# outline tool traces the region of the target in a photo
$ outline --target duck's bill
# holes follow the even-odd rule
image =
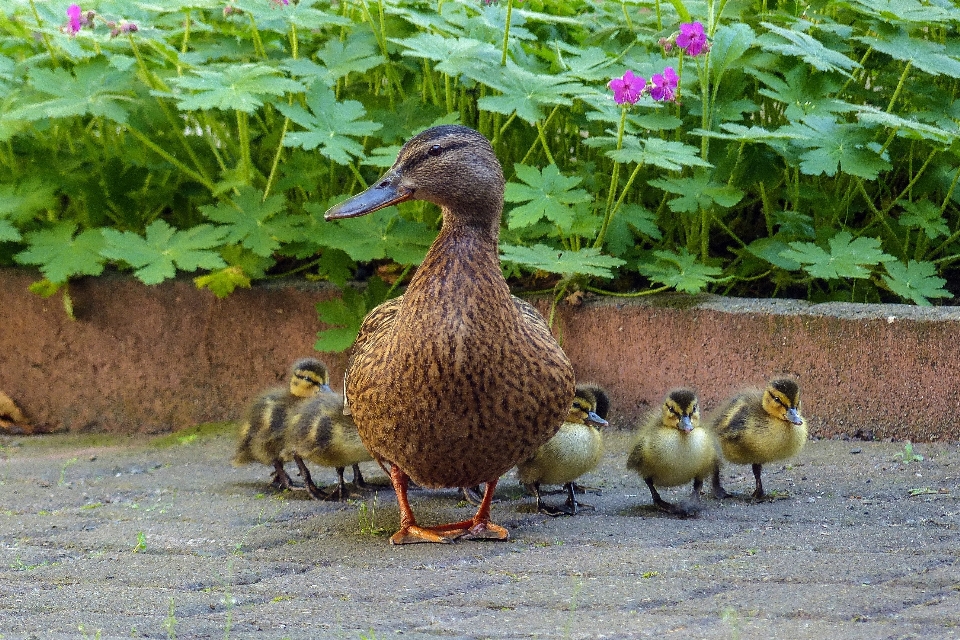
[[[399,176],[392,172],[388,172],[377,183],[361,193],[331,208],[326,212],[324,217],[326,221],[362,216],[399,203],[411,199],[414,193],[412,189],[401,186]]]
[[[787,417],[788,421],[796,425],[803,424],[803,420],[800,415],[798,411],[794,408],[789,408],[787,411]]]
[[[694,426],[690,417],[688,416],[683,416],[680,420],[680,428],[683,432],[688,433],[693,430]]]
[[[587,422],[596,426],[607,426],[609,425],[608,421],[604,419],[594,412],[590,411],[587,415]]]

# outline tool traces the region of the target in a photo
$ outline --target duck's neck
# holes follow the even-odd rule
[[[509,298],[510,292],[501,272],[498,247],[499,217],[494,225],[487,226],[452,222],[449,212],[444,211],[444,225],[407,288],[405,296],[436,296],[432,302],[437,303],[444,298],[463,303],[469,298],[482,297],[488,303]]]

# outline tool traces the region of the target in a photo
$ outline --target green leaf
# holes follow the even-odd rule
[[[339,221],[326,222],[321,218],[326,209],[310,202],[305,207],[316,220],[310,240],[321,246],[342,250],[352,259],[361,262],[389,258],[400,264],[420,264],[436,236],[436,232],[423,224],[405,219],[398,215],[395,207],[389,207],[365,216]]]
[[[888,275],[881,276],[882,280],[896,295],[922,306],[931,306],[929,298],[953,298],[952,294],[943,288],[947,281],[937,275],[936,266],[930,262],[918,262],[911,260],[905,265],[898,261],[890,261],[885,264]]]
[[[320,302],[316,304],[319,320],[332,327],[318,332],[318,339],[315,344],[315,349],[324,352],[342,352],[352,346],[355,341],[362,323],[367,314],[387,299],[389,288],[383,280],[377,277],[373,277],[368,280],[366,288],[362,292],[349,287],[343,289],[340,298]]]
[[[802,122],[787,125],[786,129],[798,136],[791,141],[793,145],[809,149],[800,156],[800,168],[803,173],[810,175],[826,174],[828,177],[836,175],[838,167],[846,173],[870,180],[876,179],[880,171],[890,168],[891,164],[877,153],[870,130],[862,126],[836,122],[832,116],[811,116],[803,117]]]
[[[135,276],[146,284],[156,284],[175,276],[177,268],[187,272],[199,269],[214,269],[227,266],[216,249],[220,247],[227,232],[224,228],[203,224],[184,230],[177,230],[163,220],[156,220],[148,226],[144,238],[132,232],[121,232],[114,229],[104,229],[103,233],[108,245],[100,252],[104,257],[125,262],[135,269]]]
[[[669,201],[668,206],[675,212],[693,213],[703,209],[709,209],[714,203],[724,208],[732,207],[743,198],[744,192],[730,185],[713,182],[710,174],[703,170],[699,170],[692,176],[676,178],[668,178],[648,181],[649,185],[660,188],[669,193],[674,193],[680,196]]]
[[[76,66],[73,74],[63,68],[49,69],[34,66],[29,73],[28,82],[34,89],[53,98],[25,105],[7,115],[9,119],[34,121],[52,118],[65,118],[88,115],[96,117],[103,117],[118,123],[125,123],[128,115],[127,106],[133,104],[133,98],[125,93],[129,86],[128,75],[111,68],[105,60]]]
[[[251,283],[249,278],[240,267],[230,266],[208,274],[194,278],[194,282],[198,289],[206,288],[210,290],[219,298],[225,298],[238,287],[249,288]]]
[[[910,139],[925,139],[947,144],[956,139],[957,133],[893,114],[884,112],[878,109],[864,105],[856,114],[860,122],[884,126],[896,130],[898,135]]]
[[[637,268],[640,274],[654,281],[676,289],[681,292],[693,294],[698,293],[711,284],[719,281],[717,277],[721,272],[720,268],[704,265],[698,262],[696,256],[689,253],[683,246],[678,253],[660,250],[653,252],[657,259],[652,263],[640,263]]]
[[[565,76],[540,74],[528,71],[509,61],[506,67],[495,66],[495,71],[487,69],[474,79],[498,90],[503,95],[495,96],[487,96],[479,99],[476,104],[481,110],[490,111],[509,116],[515,112],[517,116],[528,123],[533,124],[544,117],[542,107],[560,105],[571,105],[573,96],[583,89],[581,84]]]
[[[636,204],[624,204],[611,219],[607,229],[605,243],[610,253],[615,256],[621,256],[635,246],[635,232],[659,241],[663,236],[656,222],[656,213],[644,207]]]
[[[577,251],[563,250],[541,244],[528,247],[501,244],[500,249],[502,259],[528,268],[566,276],[583,275],[609,279],[615,277],[611,270],[625,264],[625,260],[604,255],[596,248],[587,248]]]
[[[756,35],[749,25],[742,23],[722,24],[716,31],[711,41],[709,63],[715,83],[719,83],[724,73],[732,67],[754,43],[756,39]]]
[[[789,56],[797,56],[820,71],[830,71],[840,73],[848,77],[852,76],[849,71],[862,67],[859,63],[840,53],[826,47],[818,40],[799,30],[800,24],[794,25],[795,29],[785,29],[768,22],[761,22],[762,26],[766,28],[770,33],[762,35],[757,41],[764,50]]]
[[[294,80],[281,76],[277,69],[260,63],[247,63],[245,64],[212,64],[191,69],[192,74],[172,78],[171,83],[183,90],[193,91],[192,94],[178,95],[178,108],[185,111],[201,111],[213,109],[234,110],[252,113],[262,106],[269,96],[281,96],[288,92],[302,92],[304,88],[302,84]]]
[[[915,228],[923,230],[928,239],[934,239],[950,235],[950,229],[944,219],[941,208],[928,200],[922,200],[914,202],[901,200],[897,203],[906,211],[899,218],[899,223],[906,228]]]
[[[383,63],[384,59],[377,48],[375,40],[369,32],[353,31],[344,42],[334,38],[328,39],[325,45],[316,55],[323,63],[323,66],[305,58],[287,59],[280,65],[291,75],[308,79],[308,84],[318,81],[327,86],[331,86],[351,73],[363,73]]]
[[[795,271],[800,269],[802,265],[798,262],[784,257],[783,253],[790,248],[787,244],[777,239],[767,237],[758,239],[748,244],[747,251],[751,254],[780,268],[789,271]]]
[[[402,55],[425,58],[437,62],[434,68],[438,71],[455,77],[464,74],[474,79],[483,74],[484,69],[488,70],[499,64],[501,55],[500,50],[492,44],[471,38],[465,37],[454,38],[432,33],[423,33],[409,38],[389,40],[406,48]]]
[[[87,229],[75,235],[77,228],[77,223],[64,221],[58,223],[52,228],[26,233],[24,239],[28,245],[27,249],[15,255],[14,259],[21,264],[37,265],[48,280],[54,283],[64,283],[71,277],[83,275],[100,275],[104,268],[104,260],[100,253],[105,244],[105,239],[100,229]]]
[[[855,38],[867,45],[898,60],[911,63],[915,67],[933,76],[946,75],[953,78],[960,78],[960,60],[946,53],[946,49],[943,44],[910,36],[905,30],[900,30],[893,38],[886,38],[871,36],[859,36]]]
[[[554,164],[545,167],[542,172],[533,167],[517,163],[515,169],[517,176],[524,184],[511,182],[506,185],[504,198],[506,202],[525,203],[510,210],[508,217],[508,227],[512,229],[529,226],[545,218],[557,225],[566,233],[570,230],[575,212],[570,205],[592,201],[592,197],[586,190],[574,188],[581,182],[581,178],[564,176]]]
[[[811,242],[791,242],[788,250],[781,252],[781,257],[800,263],[804,271],[813,277],[825,279],[857,278],[862,279],[870,277],[872,268],[880,263],[895,260],[893,256],[884,253],[880,248],[880,242],[877,238],[865,237],[853,238],[849,232],[841,231],[828,240],[830,252]]]
[[[38,212],[53,209],[56,205],[56,194],[57,186],[35,177],[27,179],[20,183],[0,184],[0,241],[20,241],[21,235],[16,226],[22,227],[32,220]]]
[[[954,6],[937,6],[933,3],[922,3],[917,0],[850,0],[854,5],[868,13],[886,22],[895,23],[913,23],[921,25],[925,28],[936,24],[945,26],[951,22],[960,22],[960,11]]]
[[[260,256],[269,256],[279,248],[281,242],[298,239],[298,228],[303,222],[292,216],[279,214],[285,211],[286,203],[285,197],[281,195],[272,195],[263,201],[263,192],[253,187],[246,185],[238,188],[238,193],[232,200],[213,205],[200,206],[200,211],[208,218],[224,225],[225,243],[238,243]]]
[[[361,119],[366,113],[362,103],[352,100],[338,102],[332,90],[320,84],[314,84],[306,95],[305,100],[309,111],[305,110],[298,104],[288,105],[284,103],[275,103],[276,109],[306,130],[287,133],[284,139],[284,146],[299,147],[308,150],[318,149],[321,154],[340,164],[348,165],[354,157],[363,156],[363,146],[352,138],[367,136],[379,130],[381,124]]]
[[[657,166],[672,171],[677,171],[687,166],[704,167],[712,167],[710,163],[702,159],[698,148],[676,141],[664,140],[660,138],[642,138],[630,136],[623,139],[622,149],[606,151],[606,155],[615,161],[621,163],[636,163],[642,165],[647,164]]]

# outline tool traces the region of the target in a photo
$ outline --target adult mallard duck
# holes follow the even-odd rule
[[[765,497],[761,478],[762,464],[791,457],[799,453],[805,444],[808,434],[806,422],[800,413],[800,388],[796,380],[784,377],[771,380],[764,390],[749,390],[741,392],[729,400],[717,410],[711,420],[711,426],[717,435],[725,458],[736,464],[751,464],[755,480],[755,490],[751,496],[758,499]],[[720,484],[720,467],[718,462],[713,473],[714,494],[718,497],[724,497],[728,495]]]
[[[292,364],[289,387],[271,389],[259,395],[248,408],[238,435],[238,445],[232,463],[236,466],[256,462],[274,467],[272,482],[277,488],[294,489],[295,484],[284,469],[284,459],[282,452],[286,416],[295,404],[320,392],[330,393],[328,369],[322,361],[314,358],[302,358]]]
[[[518,465],[517,474],[520,481],[535,497],[538,511],[552,516],[575,515],[578,507],[591,507],[575,500],[574,480],[597,467],[603,452],[602,435],[597,427],[607,426],[608,422],[596,413],[598,402],[593,392],[586,387],[578,385],[566,420],[555,435],[537,450],[534,456]],[[540,488],[541,484],[562,484],[569,497],[566,502],[569,510],[546,505],[542,502]]]
[[[714,469],[717,459],[716,443],[713,435],[701,426],[699,406],[695,393],[688,389],[675,389],[668,394],[661,408],[650,412],[640,426],[627,461],[627,467],[637,472],[648,486],[655,505],[665,511],[678,515],[689,515],[694,512],[700,500],[700,493],[704,480]],[[679,505],[664,501],[655,487],[671,487],[685,484],[693,480],[689,505]]]
[[[343,414],[343,400],[339,394],[322,392],[307,400],[302,401],[289,411],[284,432],[282,455],[284,459],[294,459],[310,495],[319,500],[346,499],[348,493],[344,479],[345,466],[353,466],[353,485],[360,489],[366,486],[358,463],[373,460],[361,442],[355,423],[351,417]],[[325,495],[315,484],[304,460],[323,466],[336,468],[338,476],[338,486]]]
[[[400,508],[400,530],[390,539],[393,544],[416,542],[448,542],[457,537],[508,539],[508,530],[490,522],[490,505],[499,477],[554,435],[565,417],[574,393],[573,368],[540,314],[530,305],[512,296],[500,269],[498,242],[504,191],[503,171],[489,142],[479,133],[464,126],[444,125],[421,132],[405,144],[392,168],[370,188],[327,211],[326,220],[357,217],[406,200],[424,200],[440,206],[443,218],[441,230],[403,295],[373,310],[363,322],[345,375],[346,408],[353,414],[363,442],[374,457],[388,467]],[[406,498],[409,478],[426,487],[466,487],[486,483],[483,500],[472,520],[431,527],[419,526]]]

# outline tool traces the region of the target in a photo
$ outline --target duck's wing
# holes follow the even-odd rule
[[[550,329],[546,321],[542,315],[534,306],[522,299],[516,296],[511,296],[513,302],[523,318],[528,324],[533,325],[549,334]]]
[[[355,362],[368,351],[375,350],[380,342],[389,332],[402,305],[403,295],[386,301],[380,304],[367,314],[362,323],[344,372],[343,397],[343,415],[351,415],[346,381]]]

